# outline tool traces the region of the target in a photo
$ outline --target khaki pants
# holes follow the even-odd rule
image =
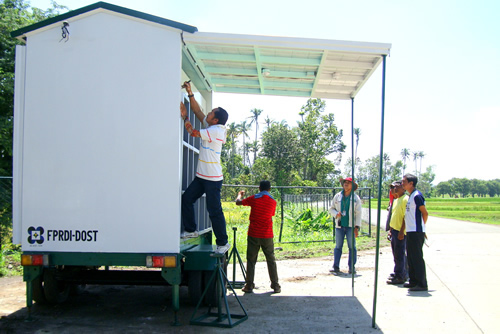
[[[272,284],[277,284],[278,280],[277,267],[274,252],[274,245],[273,238],[256,238],[249,236],[247,238],[247,268],[246,283],[254,284],[255,267],[257,260],[258,254],[261,247],[266,258],[268,269],[270,279]]]

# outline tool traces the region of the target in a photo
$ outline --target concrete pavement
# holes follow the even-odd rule
[[[390,252],[380,255],[379,276],[376,322],[384,332],[393,333],[397,331],[414,332],[425,330],[453,333],[500,333],[500,292],[496,279],[500,273],[500,226],[488,225],[434,217],[429,217],[427,224],[428,246],[424,246],[424,251],[429,289],[428,293],[408,293],[407,289],[386,285],[385,279],[393,265]],[[395,314],[400,314],[404,320],[395,321]],[[366,296],[360,296],[362,302],[366,307]],[[381,216],[381,223],[385,224],[385,217]]]

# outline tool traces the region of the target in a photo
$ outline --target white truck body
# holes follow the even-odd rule
[[[22,82],[16,82],[14,181],[14,242],[22,244],[23,251],[114,252],[141,252],[178,253],[180,236],[180,209],[182,150],[182,139],[179,112],[181,74],[181,44],[180,31],[166,26],[127,18],[107,12],[97,11],[71,23],[69,40],[62,40],[60,24],[29,34],[27,45],[17,47],[16,78],[23,78]]]

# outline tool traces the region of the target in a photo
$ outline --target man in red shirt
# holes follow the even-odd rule
[[[271,186],[269,181],[261,181],[259,187],[259,193],[244,199],[241,198],[246,194],[244,190],[240,191],[235,201],[237,205],[250,206],[251,209],[249,218],[250,222],[247,239],[247,268],[246,283],[242,291],[247,293],[251,293],[255,286],[254,282],[255,266],[258,257],[258,253],[261,247],[265,255],[272,288],[276,294],[281,292],[281,288],[278,281],[277,267],[274,253],[273,230],[273,223],[272,218],[275,214],[276,208],[276,202],[269,192]]]

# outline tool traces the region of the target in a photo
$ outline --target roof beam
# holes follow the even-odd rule
[[[344,68],[365,69],[369,69],[369,70],[374,68],[374,64],[371,62],[366,62],[344,61],[335,61],[327,60],[326,64],[324,65],[324,69],[327,70],[338,68]]]
[[[286,90],[266,90],[265,95],[289,96],[311,97],[311,92],[307,91],[293,90],[294,91]],[[225,87],[215,87],[216,92],[234,93],[241,94],[261,94],[259,88],[251,89],[253,88],[247,88]]]
[[[260,87],[261,91],[261,94],[265,94],[264,82],[263,73],[262,75],[261,57],[260,52],[258,48],[254,47],[254,53],[256,61],[257,73]]]
[[[307,66],[319,66],[321,62],[321,58],[300,58],[286,57],[264,56],[259,55],[259,57],[262,64],[277,65],[284,65]],[[232,62],[237,62],[256,63],[257,61],[255,52],[253,55],[247,54],[249,55],[234,54],[222,53],[200,52],[196,52],[197,56],[201,59],[206,60],[210,60]]]
[[[253,76],[257,76],[258,74],[257,70],[253,68],[252,69],[236,68],[224,68],[218,67],[208,66],[204,68],[210,73],[216,75],[218,74],[223,75],[232,75]]]

